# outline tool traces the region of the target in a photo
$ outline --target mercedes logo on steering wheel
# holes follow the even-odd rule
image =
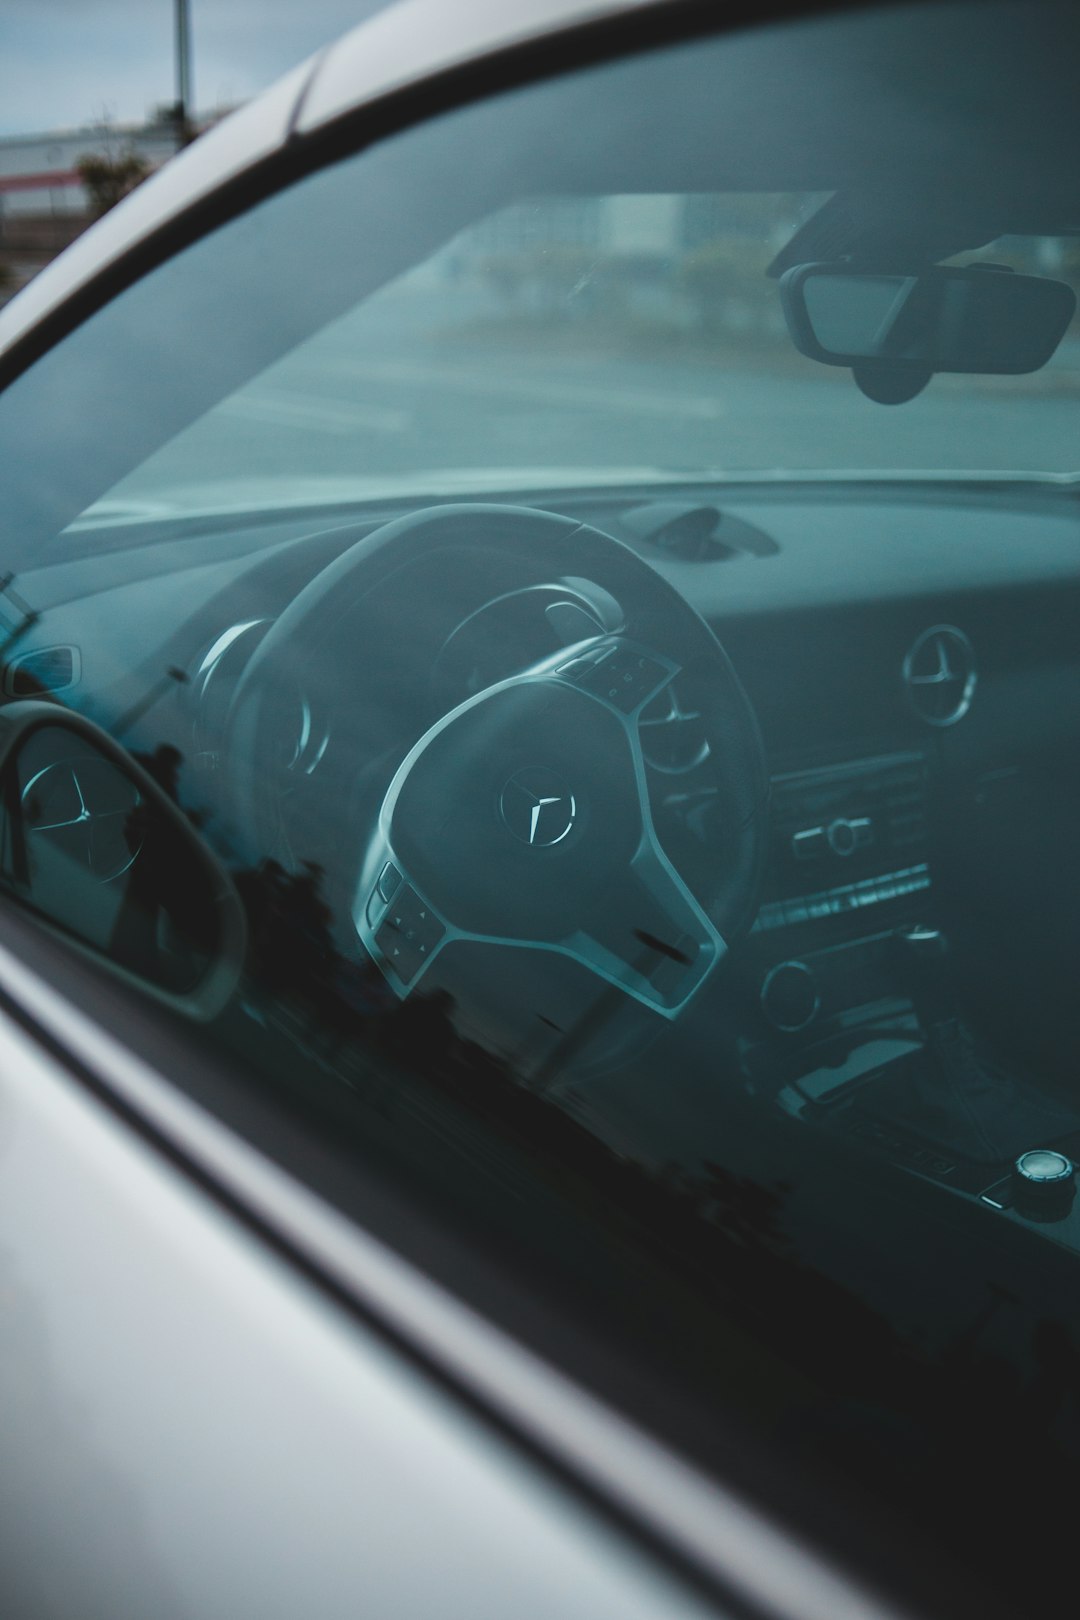
[[[500,796],[499,807],[502,820],[510,832],[523,843],[533,847],[549,847],[560,843],[571,832],[577,817],[576,799],[556,773],[544,767],[526,767],[514,773],[505,783]]]

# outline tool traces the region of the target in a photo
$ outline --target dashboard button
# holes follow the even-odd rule
[[[1076,1191],[1075,1166],[1069,1158],[1056,1150],[1034,1149],[1021,1154],[1014,1163],[1012,1184],[1017,1212],[1032,1219],[1053,1220],[1063,1218],[1071,1210]]]
[[[826,835],[829,846],[835,855],[845,858],[853,854],[857,846],[857,829],[855,823],[844,817],[839,817],[830,823],[826,831]]]
[[[786,1033],[795,1033],[807,1027],[815,1019],[820,1007],[820,997],[814,974],[804,962],[794,960],[781,963],[767,974],[761,986],[760,1001],[765,1016],[775,1028]]]
[[[802,860],[817,858],[826,853],[827,845],[825,830],[819,826],[798,831],[791,836],[791,850],[795,859]]]
[[[762,906],[755,924],[755,929],[768,930],[774,929],[784,926],[786,919],[785,909],[780,903],[771,902]]]

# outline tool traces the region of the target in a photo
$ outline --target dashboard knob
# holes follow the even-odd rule
[[[1034,1219],[1055,1220],[1069,1214],[1075,1195],[1075,1166],[1063,1153],[1048,1149],[1035,1149],[1023,1153],[1015,1162],[1013,1176],[1016,1212]]]
[[[920,1022],[927,1033],[955,1019],[958,1013],[958,993],[952,966],[952,956],[947,936],[933,925],[921,924],[906,928],[895,935],[897,961],[902,985],[910,996]]]
[[[760,1004],[765,1015],[774,1028],[786,1033],[798,1032],[812,1023],[820,1008],[820,997],[813,971],[802,961],[790,960],[773,967],[763,981],[760,992]]]

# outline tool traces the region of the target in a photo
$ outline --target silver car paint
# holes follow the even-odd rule
[[[404,0],[343,37],[325,56],[304,98],[297,120],[297,130],[304,134],[364,103],[457,64],[564,27],[616,13],[632,12],[650,0],[513,0],[468,0],[463,4],[448,5],[437,0]]]
[[[70,1078],[10,1020],[0,1015],[0,1589],[11,1620],[282,1617],[371,1615],[503,1620],[534,1615],[642,1620],[710,1613],[373,1335],[346,1317]]]
[[[667,1546],[721,1590],[737,1595],[755,1614],[811,1620],[904,1620],[899,1610],[827,1564],[813,1550],[722,1484],[705,1479],[658,1443],[561,1375],[271,1162],[166,1080],[0,944],[0,986],[49,1038],[73,1053],[88,1074],[105,1080],[111,1093],[181,1153],[193,1169],[223,1189],[318,1273],[408,1342],[435,1367],[558,1465]]]

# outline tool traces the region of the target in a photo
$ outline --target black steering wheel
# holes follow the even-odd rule
[[[365,824],[350,828],[351,916],[357,938],[399,998],[417,990],[443,952],[476,943],[567,956],[660,1015],[677,1017],[755,914],[765,835],[767,776],[757,720],[734,670],[710,629],[679,593],[627,546],[589,526],[529,508],[464,504],[424,509],[388,524],[349,547],[298,595],[264,638],[238,686],[232,709],[228,753],[244,819],[259,829],[282,742],[274,727],[297,671],[331,657],[352,663],[338,685],[379,704],[378,672],[366,667],[352,628],[359,606],[385,588],[413,591],[425,573],[462,554],[479,598],[495,596],[510,582],[542,593],[544,612],[566,644],[458,701],[412,739]],[[708,837],[676,863],[657,830],[653,776],[642,741],[642,724],[667,708],[681,716],[691,709],[704,742]]]

